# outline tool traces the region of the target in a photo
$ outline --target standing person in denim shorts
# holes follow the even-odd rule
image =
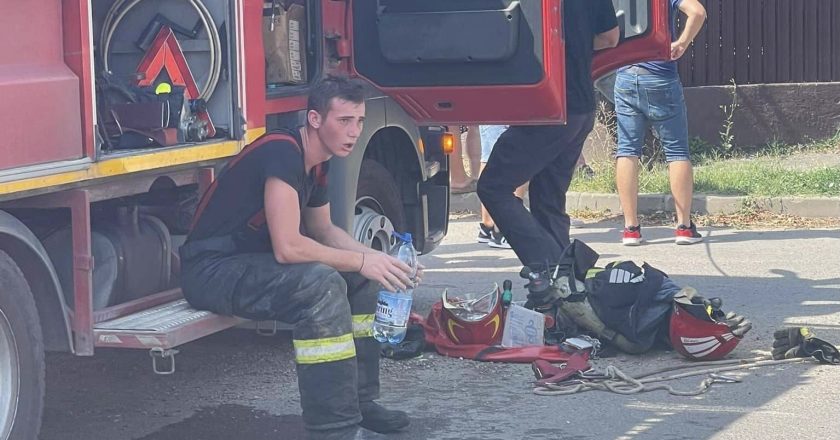
[[[677,61],[684,53],[701,29],[706,19],[706,11],[698,0],[670,0],[671,34],[676,37],[675,19],[680,11],[687,16],[685,30],[671,43],[671,60],[666,62],[651,62],[632,65],[619,70],[616,80],[614,94],[618,128],[618,139],[616,171],[616,181],[625,221],[622,241],[624,245],[632,246],[641,244],[642,239],[637,210],[639,161],[649,124],[662,143],[669,166],[669,175],[672,194],[675,201],[678,225],[675,232],[676,244],[691,244],[703,241],[690,217],[693,192],[693,170],[689,154],[687,117],[684,95],[677,68]]]

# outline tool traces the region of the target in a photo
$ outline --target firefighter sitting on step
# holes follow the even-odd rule
[[[392,291],[409,285],[408,267],[396,258],[364,246],[331,222],[327,188],[328,160],[334,156],[342,158],[351,154],[366,119],[363,86],[344,77],[329,77],[315,84],[310,92],[305,126],[292,130],[271,132],[254,141],[232,160],[200,202],[190,234],[180,251],[182,260],[182,286],[185,297],[194,308],[256,320],[276,320],[294,324],[293,339],[304,424],[312,438],[344,438],[354,436],[360,426],[381,433],[401,430],[410,423],[405,412],[387,410],[373,401],[379,397],[379,345],[371,335],[379,284]]]

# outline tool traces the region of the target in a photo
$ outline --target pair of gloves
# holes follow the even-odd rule
[[[772,351],[772,355],[775,360],[796,358],[803,357],[814,357],[822,363],[836,364],[840,364],[840,351],[833,345],[823,340],[816,338],[811,330],[807,327],[783,328],[774,332],[774,339]]]
[[[711,319],[715,321],[725,323],[729,328],[732,334],[740,338],[744,336],[752,327],[752,323],[743,316],[732,311],[726,312],[722,311],[723,301],[720,297],[707,298],[697,293],[695,289],[691,287],[685,287],[677,295],[683,295],[690,300],[691,304],[702,305]]]

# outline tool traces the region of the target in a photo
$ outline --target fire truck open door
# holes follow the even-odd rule
[[[566,121],[565,60],[561,0],[433,0],[415,1],[393,0],[353,0],[348,26],[352,29],[354,71],[374,84],[401,104],[419,123],[510,124],[557,123]],[[630,50],[612,50],[598,58],[595,71],[603,71],[638,61],[667,58],[669,52],[670,32],[668,24],[667,0],[613,0],[617,7],[625,11],[621,16],[624,28],[633,31],[623,42]]]

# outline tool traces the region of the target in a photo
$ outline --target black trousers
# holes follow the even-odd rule
[[[233,315],[256,320],[277,320],[294,324],[293,337],[296,354],[298,380],[304,423],[308,429],[322,430],[354,425],[361,421],[359,403],[379,398],[379,370],[380,344],[372,338],[372,326],[378,292],[377,286],[357,273],[341,274],[331,267],[319,263],[296,264],[279,264],[270,253],[228,255],[205,252],[182,261],[182,289],[187,300],[193,307],[226,315]],[[182,250],[182,256],[191,254]]]
[[[559,261],[564,248],[570,243],[569,233],[570,219],[566,211],[566,194],[572,179],[576,164],[584,143],[594,124],[594,113],[568,115],[568,125],[536,126],[514,126],[505,131],[496,142],[491,155],[478,183],[478,196],[522,263],[527,266],[539,266],[552,265]],[[516,188],[529,181],[530,213],[513,193]]]

